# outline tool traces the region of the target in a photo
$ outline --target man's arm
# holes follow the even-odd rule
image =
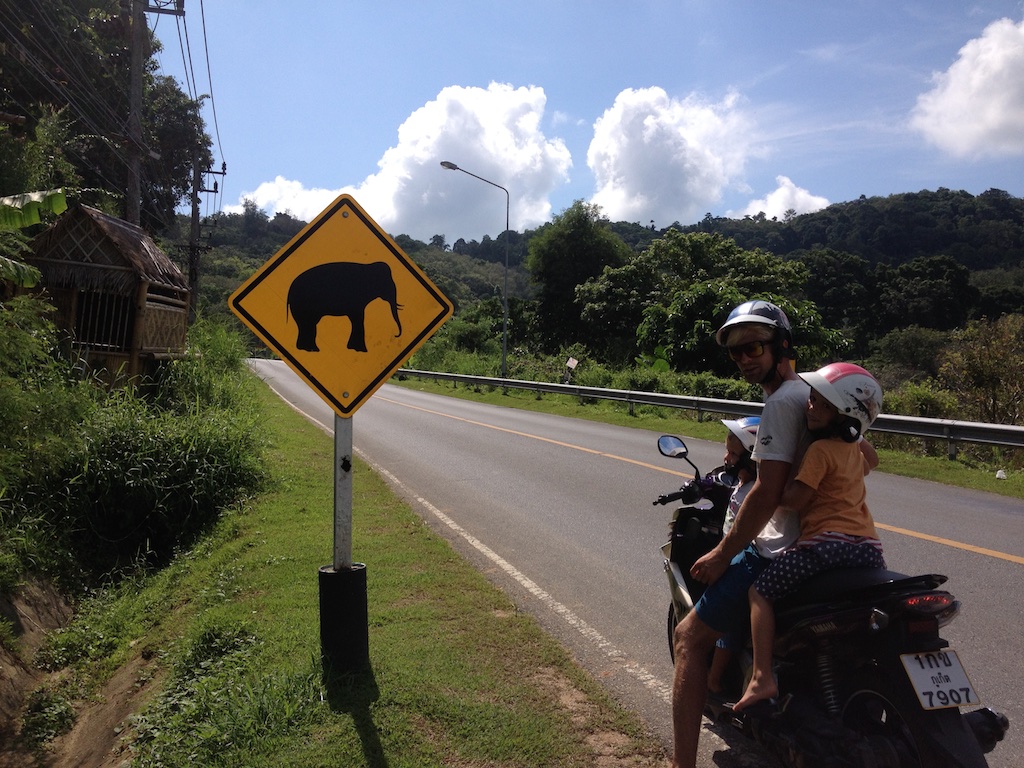
[[[796,514],[801,514],[810,504],[813,500],[817,490],[798,480],[794,480],[787,487],[780,502],[780,507]]]
[[[781,500],[789,478],[791,466],[789,462],[766,460],[759,462],[757,479],[738,510],[733,526],[720,543],[710,552],[700,558],[690,570],[694,578],[710,584],[717,580],[726,570],[732,558],[751,542],[770,520]]]

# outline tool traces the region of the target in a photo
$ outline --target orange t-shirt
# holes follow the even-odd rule
[[[810,505],[800,513],[800,539],[804,540],[825,532],[833,532],[856,536],[877,537],[872,517],[865,502],[864,459],[856,443],[847,443],[839,438],[817,439],[808,448],[794,479],[816,490]]]

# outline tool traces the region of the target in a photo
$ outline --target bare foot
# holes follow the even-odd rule
[[[778,686],[773,676],[769,674],[764,677],[754,676],[750,681],[742,697],[736,703],[733,707],[733,711],[739,711],[759,701],[774,699],[778,694]]]

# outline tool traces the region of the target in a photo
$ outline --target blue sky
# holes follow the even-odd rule
[[[198,94],[213,94],[203,109],[217,160],[228,164],[221,203],[226,210],[239,210],[242,199],[252,199],[270,215],[282,210],[307,221],[346,191],[388,232],[425,240],[442,233],[451,242],[498,235],[505,227],[505,195],[499,190],[438,164],[446,159],[509,190],[511,228],[535,228],[580,199],[599,204],[608,218],[666,226],[722,215],[802,213],[859,197],[948,187],[977,194],[993,187],[1024,197],[1024,2],[1020,0],[845,0],[757,0],[522,0],[512,3],[483,0],[382,0],[362,1],[186,0],[184,19]],[[185,82],[178,19],[150,13],[148,21],[166,47],[159,57],[161,72]]]

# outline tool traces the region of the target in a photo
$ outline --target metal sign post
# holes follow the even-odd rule
[[[352,494],[353,456],[353,418],[343,419],[336,415],[334,421],[335,436],[334,455],[334,551],[333,566],[335,570],[339,570],[352,567]]]
[[[334,479],[334,548],[333,565],[320,567],[318,576],[320,592],[321,646],[326,671],[332,674],[351,672],[369,668],[368,612],[366,566],[362,563],[353,563],[352,551],[353,426],[353,418],[341,418],[335,414]]]

